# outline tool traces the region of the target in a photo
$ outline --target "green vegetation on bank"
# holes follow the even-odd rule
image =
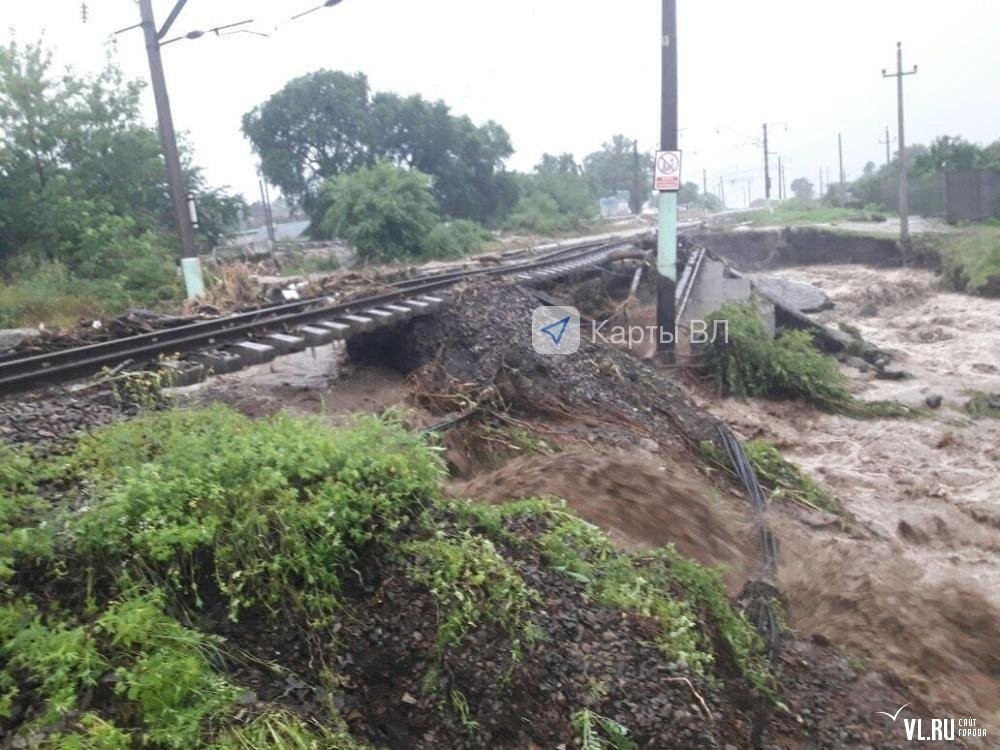
[[[547,636],[534,619],[548,608],[531,572],[540,558],[553,574],[605,605],[648,618],[663,656],[682,673],[712,677],[720,664],[719,647],[752,684],[768,691],[775,685],[754,627],[729,603],[719,577],[668,548],[631,556],[615,550],[605,535],[552,502],[526,501],[503,506],[481,506],[442,498],[444,467],[437,451],[395,423],[368,418],[334,431],[317,420],[283,416],[253,422],[224,407],[154,413],[86,435],[69,454],[41,459],[0,447],[0,716],[14,734],[58,749],[130,747],[180,748],[359,748],[332,701],[342,681],[329,665],[342,637],[334,634],[364,613],[350,609],[366,558],[425,592],[437,617],[437,635],[425,661],[427,691],[442,692],[439,665],[445,654],[470,647],[469,634],[483,631],[507,639],[511,666]],[[240,628],[260,629],[259,622],[301,631],[303,647],[321,649],[309,657],[328,705],[308,719],[279,697],[244,703],[240,668],[249,658],[240,645]],[[474,732],[477,719],[451,674],[439,706]],[[611,731],[595,714],[574,722]],[[281,673],[286,667],[257,661],[256,667]]]
[[[724,395],[778,399],[801,399],[825,411],[857,417],[896,417],[917,416],[918,412],[895,402],[864,402],[854,398],[836,361],[818,351],[808,331],[784,330],[773,340],[766,331],[753,301],[742,303],[728,303],[710,316],[711,320],[728,321],[728,340],[718,338],[708,346],[707,369]]]
[[[995,297],[1000,296],[1000,226],[993,224],[985,224],[980,226],[964,227],[957,231],[944,234],[924,234],[914,238],[915,252],[923,262],[939,262],[942,274],[952,289],[980,295]]]
[[[744,451],[762,486],[771,491],[771,501],[791,501],[815,510],[820,510],[840,515],[844,511],[839,503],[821,486],[813,480],[795,464],[785,459],[773,444],[763,439],[756,438],[743,443]],[[721,449],[712,441],[703,441],[700,446],[703,456],[715,465],[735,476],[729,461]]]
[[[747,222],[754,226],[765,227],[789,227],[822,224],[835,224],[849,222],[881,222],[886,220],[884,207],[872,205],[861,209],[855,209],[824,205],[817,201],[793,199],[780,202],[774,202],[772,212],[762,208],[758,210],[735,214],[736,221]]]

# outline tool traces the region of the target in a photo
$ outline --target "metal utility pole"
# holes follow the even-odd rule
[[[159,131],[166,167],[169,192],[182,250],[181,266],[188,298],[194,298],[204,293],[204,283],[188,206],[187,195],[161,57],[160,40],[166,33],[188,0],[179,0],[169,16],[162,30],[157,30],[151,0],[139,0],[141,23],[144,33],[152,86],[157,111]]]
[[[673,364],[675,355],[677,263],[677,191],[664,191],[659,194],[659,219],[656,284],[657,297],[658,353],[665,364]],[[661,151],[678,151],[678,89],[676,0],[662,0],[661,67]]]
[[[765,199],[770,210],[771,182],[769,164],[768,135],[768,125],[764,122],[763,129],[764,168],[765,192]]]
[[[839,175],[839,203],[843,205],[846,195],[846,182],[843,158],[842,135],[838,132]]]
[[[885,128],[885,140],[879,140],[879,144],[884,144],[886,147],[886,163],[885,161],[887,167],[891,165],[891,146],[892,140],[890,137],[889,127],[888,124]]]
[[[898,170],[899,192],[900,240],[904,248],[909,249],[910,245],[908,206],[907,166],[904,127],[904,112],[903,79],[905,75],[912,75],[917,73],[917,65],[910,71],[903,71],[901,42],[897,42],[897,69],[895,74],[888,74],[884,68],[882,74],[884,78],[896,77],[897,81],[898,127],[898,143],[899,163]]]

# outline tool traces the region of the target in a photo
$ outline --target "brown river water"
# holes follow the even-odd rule
[[[866,339],[893,354],[893,364],[914,376],[902,381],[875,380],[871,374],[845,367],[858,399],[893,399],[920,406],[929,395],[941,395],[943,405],[925,420],[855,420],[788,403],[710,399],[704,404],[746,438],[763,436],[832,492],[854,520],[847,527],[792,512],[772,511],[771,518],[781,545],[780,579],[789,601],[792,627],[821,635],[862,655],[871,664],[895,672],[915,691],[914,700],[980,719],[996,741],[1000,728],[1000,419],[971,419],[961,410],[970,390],[1000,393],[1000,301],[940,291],[937,278],[928,272],[907,269],[877,270],[859,266],[833,265],[787,269],[767,274],[812,283],[823,288],[837,306],[817,316],[831,326],[841,321],[857,326]],[[857,316],[867,302],[877,306],[876,317]]]

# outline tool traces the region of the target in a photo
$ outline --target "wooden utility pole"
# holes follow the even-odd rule
[[[152,86],[157,113],[159,131],[166,168],[169,193],[182,252],[181,265],[188,298],[200,296],[205,290],[188,199],[161,57],[160,39],[165,35],[188,0],[179,0],[169,16],[162,30],[157,29],[151,0],[139,0],[141,23],[144,33]]]
[[[657,317],[658,334],[656,347],[663,363],[673,364],[675,355],[677,262],[677,191],[666,191],[659,194],[659,225],[656,269]],[[661,67],[661,151],[678,151],[678,92],[676,0],[662,0]]]
[[[896,77],[897,81],[898,127],[898,147],[899,159],[898,174],[900,229],[900,240],[903,247],[908,249],[910,245],[908,206],[907,168],[904,123],[904,111],[903,78],[907,75],[913,75],[917,73],[917,65],[910,71],[903,71],[901,42],[897,42],[897,66],[896,73],[890,74],[883,68],[882,73],[884,78]]]

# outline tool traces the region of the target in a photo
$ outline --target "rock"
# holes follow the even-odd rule
[[[925,403],[928,407],[932,409],[936,409],[940,407],[944,398],[938,394],[933,394],[926,397]]]
[[[802,282],[770,277],[755,279],[755,286],[764,294],[775,299],[781,305],[793,308],[802,312],[815,312],[833,307],[833,303],[823,290],[811,284]]]
[[[877,307],[872,303],[867,303],[861,307],[858,312],[859,317],[869,318],[878,316],[879,312]]]
[[[880,379],[891,380],[903,380],[910,377],[905,371],[886,368],[879,368],[875,376]]]
[[[416,705],[419,701],[408,692],[404,692],[401,698],[401,702],[411,705]]]
[[[870,368],[869,364],[862,358],[855,356],[849,356],[844,360],[845,364],[862,372],[867,372]]]
[[[250,706],[256,704],[258,700],[257,694],[253,691],[246,691],[239,696],[236,700],[236,704],[243,706]]]
[[[14,329],[0,329],[0,352],[12,349],[26,340],[41,337],[41,332],[35,328],[16,328]]]

